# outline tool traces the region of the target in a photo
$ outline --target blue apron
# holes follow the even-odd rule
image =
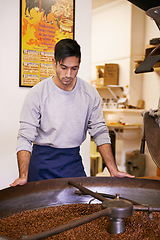
[[[80,148],[79,147],[73,148],[62,148],[62,149],[50,147],[51,146],[42,146],[34,144],[32,154],[30,160],[28,176],[28,182],[29,182],[48,179],[59,178],[81,177],[85,177],[86,176],[82,162],[82,159],[79,153]]]

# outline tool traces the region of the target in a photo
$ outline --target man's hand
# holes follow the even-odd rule
[[[14,182],[10,184],[11,187],[19,185],[23,185],[27,183],[27,179],[25,178],[17,178]]]
[[[18,164],[19,170],[19,178],[17,178],[14,182],[10,184],[11,187],[19,185],[23,185],[27,183],[28,170],[30,159],[31,153],[27,151],[23,150],[17,153]]]
[[[134,178],[136,177],[125,172],[123,172],[117,171],[117,173],[113,176],[115,177],[124,178],[125,177]]]
[[[121,178],[126,177],[133,178],[136,177],[129,174],[124,172],[120,172],[117,167],[114,160],[111,148],[111,145],[109,144],[104,144],[100,146],[98,146],[98,149],[108,169],[110,173],[111,177],[117,177]]]

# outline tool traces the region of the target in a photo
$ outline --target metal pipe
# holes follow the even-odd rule
[[[99,200],[103,202],[104,201],[109,201],[107,199],[99,194],[92,191],[86,188],[85,188],[79,184],[75,183],[77,182],[69,181],[68,184],[73,186],[77,188],[81,191],[88,195],[90,195]]]
[[[103,202],[104,201],[110,201],[104,197],[99,193],[95,193],[90,190],[86,188],[81,186],[82,185],[75,183],[77,182],[69,181],[68,184],[73,186],[77,188],[84,193],[90,195]],[[132,200],[127,199],[127,200],[131,202],[136,205],[133,206],[134,211],[143,211],[156,212],[160,212],[160,208],[158,207],[154,207],[147,205],[141,205],[136,202],[134,203],[134,201],[132,202]],[[111,197],[112,196],[113,198],[113,195],[107,195]],[[124,200],[126,200],[125,198],[121,198]],[[105,194],[104,195],[105,197]]]
[[[134,211],[143,211],[156,212],[160,212],[160,207],[156,207],[141,205],[134,205],[133,207]]]

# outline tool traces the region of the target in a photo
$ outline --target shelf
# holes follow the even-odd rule
[[[109,129],[126,129],[130,130],[133,129],[137,129],[142,128],[143,124],[137,124],[139,123],[135,124],[129,124],[125,123],[127,124],[115,123],[111,124],[113,123],[109,123],[107,124],[106,124]]]
[[[106,90],[110,88],[121,88],[119,89],[123,90],[123,86],[115,85],[107,85],[105,86],[96,86],[96,89],[106,89]]]
[[[113,109],[107,108],[109,109],[103,109],[103,112],[112,112],[119,113],[117,112],[122,113],[134,113],[132,114],[136,113],[140,113],[145,111],[145,109],[131,109],[117,108]]]
[[[115,99],[117,101],[118,101],[118,97],[116,95],[113,91],[115,90],[113,89],[121,89],[119,90],[124,91],[124,88],[122,86],[116,85],[107,85],[105,86],[96,86],[96,89],[99,90],[108,90]]]
[[[143,119],[142,114],[144,111],[144,109],[107,109],[103,111],[104,116],[106,124],[109,128],[120,129],[134,129],[141,128],[143,124]]]
[[[155,72],[160,72],[160,67],[153,67]]]

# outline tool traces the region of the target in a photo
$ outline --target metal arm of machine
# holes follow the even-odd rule
[[[107,199],[99,194],[89,190],[90,189],[85,188],[79,184],[75,183],[77,182],[70,181],[69,183],[68,181],[68,184],[73,186],[77,188],[82,192],[88,195],[90,195],[99,200],[102,201],[102,202],[107,200]]]
[[[68,184],[73,186],[77,188],[85,194],[86,194],[90,195],[103,202],[104,201],[106,202],[107,201],[109,202],[111,200],[107,200],[106,197],[114,198],[114,199],[116,198],[129,201],[133,203],[134,204],[136,205],[132,208],[136,211],[143,211],[156,212],[160,212],[160,208],[158,207],[154,207],[146,205],[140,204],[129,199],[124,198],[120,198],[118,194],[117,193],[118,197],[116,196],[110,195],[99,193],[96,192],[96,193],[84,187],[79,184],[75,183],[77,182],[70,181],[69,183],[68,181]]]
[[[154,71],[153,67],[156,62],[160,61],[160,43],[157,47],[152,50],[152,51],[136,69],[135,72],[136,74],[141,73],[150,72]]]

